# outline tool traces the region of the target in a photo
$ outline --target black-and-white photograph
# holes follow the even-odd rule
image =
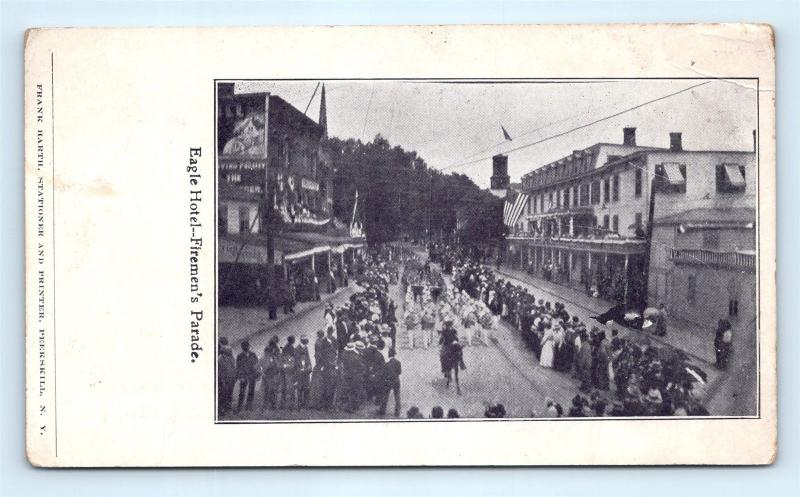
[[[216,116],[216,422],[448,420],[704,417],[758,417],[758,279],[758,80],[693,78],[559,80],[216,80]]]

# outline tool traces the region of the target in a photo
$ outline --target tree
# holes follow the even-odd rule
[[[323,144],[334,169],[334,216],[349,224],[352,216],[356,190],[359,195],[359,211],[369,244],[397,240],[407,237],[419,240],[448,238],[456,235],[457,212],[461,212],[469,219],[461,238],[470,243],[494,242],[502,237],[502,202],[478,186],[463,174],[444,174],[440,171],[428,168],[424,160],[414,151],[407,151],[398,146],[392,146],[382,135],[376,135],[372,142],[364,143],[359,140],[330,138]]]

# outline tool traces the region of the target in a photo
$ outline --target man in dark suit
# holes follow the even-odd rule
[[[336,333],[338,344],[338,349],[340,352],[344,349],[348,342],[351,329],[351,325],[347,322],[347,318],[344,312],[340,310],[337,314],[336,325]]]
[[[382,381],[383,367],[385,363],[383,354],[377,346],[377,339],[372,339],[366,348],[363,355],[365,364],[367,369],[366,388],[367,398],[379,402],[382,389]]]
[[[250,351],[249,342],[245,339],[241,344],[242,351],[237,355],[236,362],[236,375],[239,382],[239,394],[236,412],[240,411],[246,398],[245,409],[250,410],[253,402],[255,385],[258,375],[257,367],[258,361],[256,354]]]
[[[338,345],[337,341],[334,337],[334,329],[328,328],[326,336],[320,347],[320,370],[322,378],[322,391],[319,408],[324,410],[328,410],[334,407],[335,394],[337,389],[337,379]]]
[[[400,361],[395,357],[396,353],[392,348],[388,353],[389,359],[383,366],[383,387],[382,398],[380,404],[379,415],[385,415],[386,409],[388,402],[390,392],[393,392],[394,396],[395,417],[400,416],[400,377],[402,370]]]

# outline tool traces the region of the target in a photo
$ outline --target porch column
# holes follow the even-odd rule
[[[315,254],[312,253],[311,256],[311,268],[313,273],[316,274],[315,269]]]
[[[574,229],[574,216],[570,216],[569,221],[569,234],[572,238],[575,234]]]
[[[624,264],[624,269],[623,273],[625,278],[625,280],[623,301],[626,305],[628,301],[628,282],[629,280],[628,275],[629,259],[629,255],[625,253]]]

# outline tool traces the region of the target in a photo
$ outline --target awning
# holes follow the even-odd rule
[[[283,258],[285,262],[295,260],[314,255],[320,253],[325,253],[331,250],[330,246],[324,245],[326,246],[319,246],[306,250],[289,254],[285,254]]]
[[[735,164],[725,164],[724,167],[725,173],[730,185],[737,187],[741,187],[745,186],[745,179],[742,173],[742,170],[740,166]]]
[[[681,171],[681,164],[677,163],[664,163],[663,165],[664,175],[666,176],[665,180],[671,185],[675,185],[676,186],[685,184],[685,178]]]

